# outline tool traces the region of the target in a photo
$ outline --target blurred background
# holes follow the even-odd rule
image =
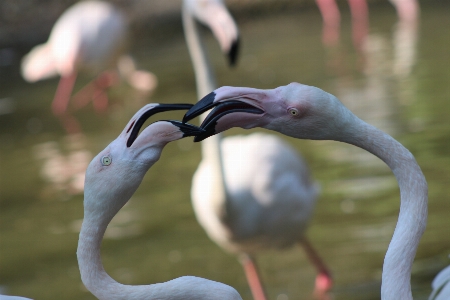
[[[154,74],[153,87],[141,90],[123,82],[109,89],[107,106],[97,110],[91,103],[57,116],[51,108],[59,77],[28,84],[22,77],[20,70],[21,58],[35,45],[45,42],[56,19],[75,1],[45,0],[1,0],[0,5],[0,294],[20,295],[36,299],[95,299],[81,283],[75,252],[83,213],[84,172],[91,159],[118,135],[133,114],[146,103],[193,103],[197,100],[194,74],[184,38],[180,12],[181,1],[150,0],[146,1],[111,1],[125,13],[130,23],[129,51],[137,67]],[[241,46],[237,67],[229,68],[217,42],[208,31],[205,36],[210,58],[216,72],[218,85],[245,86],[260,88],[274,88],[294,81],[319,87],[335,95],[360,118],[392,135],[414,154],[428,181],[429,189],[429,215],[427,229],[421,241],[413,266],[412,285],[414,299],[428,299],[433,277],[450,262],[449,214],[450,158],[450,1],[420,1],[420,14],[413,18],[405,17],[387,0],[368,0],[368,18],[359,22],[352,15],[347,1],[338,1],[341,22],[338,30],[328,29],[315,2],[310,0],[231,0],[226,2],[240,28]],[[190,202],[191,178],[200,160],[200,146],[185,138],[167,146],[160,160],[148,173],[135,195],[113,220],[106,233],[102,248],[102,259],[108,273],[118,281],[127,284],[146,284],[165,281],[184,275],[194,275],[226,283],[236,288],[244,299],[252,299],[243,271],[234,256],[226,253],[210,240],[196,221]],[[379,299],[382,264],[398,216],[399,192],[395,177],[379,159],[353,146],[329,141],[301,141],[283,137],[305,157],[313,175],[321,186],[321,194],[307,234],[332,271],[335,282],[331,299]],[[281,252],[269,251],[257,257],[270,300],[310,299],[316,272],[299,246]],[[78,77],[74,89],[75,94],[94,78],[82,72]],[[182,113],[168,113],[159,118],[181,118]],[[243,129],[233,129],[226,134],[247,134]]]

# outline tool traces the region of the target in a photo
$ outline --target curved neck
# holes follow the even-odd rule
[[[187,4],[183,4],[182,11],[182,17],[185,36],[186,41],[191,59],[194,69],[196,81],[197,93],[198,99],[200,99],[215,89],[216,85],[215,76],[211,68],[202,39],[199,26],[187,7]]]
[[[404,146],[387,134],[357,118],[356,126],[352,126],[353,134],[347,134],[343,141],[367,150],[381,159],[388,165],[395,175],[399,185],[401,197],[400,210],[397,224],[386,254],[383,266],[381,295],[381,299],[386,300],[403,299],[407,300],[412,299],[410,280],[413,261],[417,250],[420,239],[425,229],[427,220],[427,208],[428,190],[426,180],[414,157]]]
[[[103,222],[98,222],[99,219],[89,215],[85,209],[85,215],[81,229],[78,243],[77,256],[82,280],[88,290],[92,292],[98,299],[106,298],[111,292],[111,290],[121,290],[122,285],[110,277],[106,272],[103,267],[100,256],[100,249],[102,240],[108,224],[111,219]]]
[[[187,44],[194,70],[196,81],[197,92],[198,100],[214,90],[217,86],[214,73],[210,65],[202,39],[199,26],[193,16],[189,11],[187,4],[184,4],[182,10],[183,25]],[[222,204],[226,202],[227,194],[225,183],[223,162],[220,144],[221,144],[222,134],[217,134],[201,142],[202,152],[202,157],[203,161],[207,161],[209,166],[213,169],[213,174],[219,174],[213,177],[212,187],[214,191],[215,199],[213,200],[216,204],[218,210],[223,209]],[[205,113],[199,118],[201,123],[206,118],[207,113]]]
[[[131,286],[122,284],[117,282],[107,274],[101,262],[100,251],[101,243],[108,224],[121,208],[113,205],[109,208],[113,207],[111,211],[104,210],[100,213],[97,211],[88,209],[85,204],[84,214],[84,218],[80,233],[77,252],[77,257],[82,281],[88,290],[100,300],[142,299],[145,295],[146,299],[150,299],[154,296],[161,295],[163,291],[160,291],[160,284]]]

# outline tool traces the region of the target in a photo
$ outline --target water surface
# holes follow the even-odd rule
[[[412,285],[415,299],[427,299],[432,279],[439,270],[449,263],[450,239],[448,234],[450,203],[448,196],[450,160],[450,125],[448,118],[450,111],[450,66],[449,5],[424,2],[420,23],[416,29],[398,24],[395,10],[387,3],[370,6],[370,29],[362,50],[355,49],[352,42],[350,17],[347,6],[342,7],[341,39],[338,45],[327,48],[321,44],[322,21],[315,7],[252,17],[238,16],[242,37],[242,53],[238,68],[228,69],[215,41],[207,34],[207,43],[220,85],[229,85],[273,88],[294,81],[316,86],[334,94],[359,117],[394,136],[413,152],[429,183],[429,221],[413,266]],[[25,83],[20,77],[17,63],[0,67],[0,283],[3,292],[39,299],[95,299],[81,284],[75,253],[82,214],[84,169],[92,158],[118,135],[131,116],[146,102],[194,102],[196,98],[194,76],[180,27],[165,38],[154,38],[143,32],[132,50],[141,67],[152,71],[158,76],[159,86],[151,98],[137,94],[124,84],[110,91],[110,105],[107,112],[98,114],[89,105],[73,113],[72,117],[78,121],[81,131],[75,134],[62,122],[51,114],[50,105],[58,80],[54,79],[32,84]],[[102,257],[106,270],[118,281],[129,284],[144,284],[164,281],[187,274],[199,276],[227,283],[238,289],[244,299],[252,299],[243,272],[235,257],[225,253],[209,240],[193,215],[189,194],[191,177],[200,159],[199,146],[186,139],[171,144],[165,149],[160,161],[149,171],[138,191],[112,222],[103,243]],[[378,299],[383,259],[396,222],[399,208],[399,192],[395,178],[387,167],[377,158],[355,147],[335,142],[302,141],[285,138],[306,158],[322,190],[308,235],[331,269],[335,280],[333,299]],[[258,259],[270,299],[310,299],[316,272],[299,246],[282,252],[273,251],[261,254]],[[87,76],[77,81],[77,90],[91,79]],[[245,130],[235,129],[228,134],[246,134]],[[163,117],[179,118],[181,114],[168,114]]]

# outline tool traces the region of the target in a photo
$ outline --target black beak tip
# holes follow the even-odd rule
[[[211,92],[200,100],[193,107],[187,111],[182,120],[183,123],[185,123],[201,114],[214,106],[214,100],[216,96],[216,92]]]
[[[202,128],[195,126],[191,124],[185,123],[178,121],[170,120],[169,122],[178,127],[183,134],[183,137],[195,136],[196,137],[205,133],[205,129],[204,131]]]
[[[232,44],[229,51],[228,52],[228,58],[230,67],[232,67],[236,66],[239,52],[240,44],[240,40],[238,37]]]
[[[198,142],[200,142],[204,140],[213,135],[215,134],[205,134],[205,132],[203,132],[203,133],[196,136],[195,136],[193,141],[197,143]]]

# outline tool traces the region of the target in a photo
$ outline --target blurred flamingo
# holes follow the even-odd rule
[[[22,74],[25,80],[32,82],[58,75],[61,77],[52,105],[52,110],[55,115],[61,115],[66,112],[71,94],[79,71],[88,71],[94,73],[101,73],[93,83],[87,86],[80,94],[78,106],[82,106],[92,98],[94,106],[97,110],[105,110],[109,101],[104,90],[119,81],[116,72],[104,71],[116,67],[126,47],[127,37],[127,24],[122,13],[110,3],[99,1],[82,1],[67,9],[56,22],[50,34],[49,40],[44,44],[34,47],[24,58],[22,62]],[[149,72],[137,71],[129,58],[124,57],[122,65],[126,68],[121,73],[133,87],[146,90],[152,90],[156,85],[156,77]]]
[[[246,136],[238,136],[223,138],[220,134],[202,142],[202,160],[194,175],[192,185],[192,200],[196,217],[207,233],[209,237],[225,250],[239,255],[254,299],[259,300],[267,299],[253,256],[259,250],[274,248],[283,248],[298,243],[302,245],[309,258],[319,271],[316,281],[316,291],[322,294],[331,288],[332,280],[329,271],[309,242],[304,233],[311,217],[318,192],[317,186],[311,178],[306,165],[293,148],[276,136],[259,133]],[[183,21],[186,39],[193,64],[196,78],[197,92],[199,98],[211,92],[216,86],[214,74],[207,58],[198,26],[196,20],[210,27],[220,44],[222,51],[228,54],[231,65],[236,61],[238,38],[238,28],[221,0],[185,0],[183,4]]]
[[[126,126],[122,133],[92,160],[86,172],[86,180],[84,204],[84,217],[79,238],[77,256],[82,280],[86,287],[100,300],[109,300],[116,299],[127,300],[160,299],[218,299],[237,300],[242,299],[237,291],[231,287],[218,282],[192,276],[184,276],[162,283],[132,286],[118,283],[107,274],[103,267],[100,256],[100,248],[104,233],[110,221],[128,201],[138,188],[144,176],[151,166],[158,160],[165,145],[170,142],[200,133],[197,127],[176,121],[161,121],[151,124],[138,135],[143,124],[150,116],[158,112],[170,110],[186,109],[191,105],[170,105],[148,104],[136,113]]]

